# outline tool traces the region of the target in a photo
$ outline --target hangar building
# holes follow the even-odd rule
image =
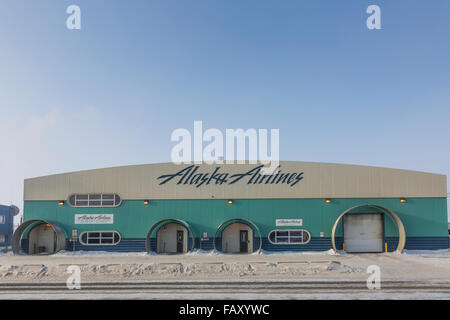
[[[12,245],[15,253],[49,254],[62,250],[151,251],[159,253],[184,253],[193,249],[216,250],[228,253],[248,253],[261,250],[272,251],[316,251],[334,249],[349,252],[379,252],[409,249],[439,249],[448,248],[446,175],[367,166],[304,162],[282,162],[271,175],[262,175],[260,164],[207,164],[177,165],[169,163],[126,166],[67,173],[27,179],[24,184],[24,223],[16,230]]]

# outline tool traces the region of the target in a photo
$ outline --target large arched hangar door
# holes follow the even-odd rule
[[[384,207],[378,205],[370,204],[365,204],[361,205],[357,205],[346,210],[338,217],[333,226],[332,231],[331,238],[333,249],[336,253],[337,251],[335,240],[335,235],[337,227],[341,219],[347,214],[359,208],[367,207],[372,208],[378,209],[387,214],[393,219],[396,224],[398,231],[399,235],[399,239],[398,244],[396,251],[401,253],[405,247],[406,239],[406,233],[402,222],[400,218],[392,211]]]

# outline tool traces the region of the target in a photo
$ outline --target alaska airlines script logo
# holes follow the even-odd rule
[[[216,167],[212,173],[203,173],[197,172],[200,166],[196,165],[191,165],[173,174],[169,174],[160,176],[156,179],[163,179],[158,185],[162,185],[172,180],[177,181],[177,185],[195,185],[197,188],[203,185],[208,185],[214,183],[217,185],[227,184],[231,185],[241,181],[251,184],[286,184],[292,187],[294,186],[303,179],[303,172],[295,173],[282,173],[279,165],[272,175],[264,175],[260,173],[263,165],[254,168],[246,172],[232,175],[228,173],[224,173],[220,172],[221,167]]]

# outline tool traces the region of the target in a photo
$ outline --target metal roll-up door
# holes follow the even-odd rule
[[[383,219],[382,214],[349,214],[344,217],[344,236],[345,250],[348,252],[360,253],[379,252],[383,252]]]

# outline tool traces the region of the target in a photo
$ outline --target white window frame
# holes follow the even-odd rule
[[[71,207],[87,207],[91,208],[108,207],[117,207],[121,205],[122,199],[118,194],[114,193],[92,193],[90,194],[72,194],[68,197],[67,202]],[[90,201],[100,201],[100,205],[89,205]],[[88,205],[77,205],[77,201],[86,201]],[[103,205],[104,200],[105,201],[112,201],[114,205]],[[113,198],[114,199],[103,199],[104,196],[111,196],[112,194]],[[100,199],[90,199],[91,196],[100,196]],[[70,203],[70,199],[73,195],[74,197],[74,204]],[[78,196],[83,196],[83,197],[87,196],[87,199],[77,199]],[[121,199],[117,205],[115,203],[117,198]]]
[[[6,216],[4,215],[0,215],[0,224],[5,224],[6,222]]]
[[[270,231],[267,237],[269,242],[272,244],[277,245],[303,245],[308,244],[311,240],[311,236],[310,232],[304,229],[277,229]],[[308,234],[308,241],[304,242],[303,239],[303,234],[302,237],[302,242],[290,242],[291,237],[290,233],[293,232],[300,232],[304,232]],[[275,242],[274,242],[270,239],[270,235],[275,232],[288,232],[287,238],[288,242],[276,242],[278,237],[277,238],[277,234],[275,234]],[[298,238],[300,237],[295,236],[292,236],[292,238]]]
[[[89,246],[114,246],[120,243],[121,241],[121,237],[120,233],[114,230],[102,230],[100,231],[85,231],[80,234],[79,239],[79,240],[82,245]],[[113,233],[113,238],[112,236],[113,243],[101,243],[102,237],[101,233]],[[96,237],[92,237],[92,239],[99,239],[99,243],[89,243],[89,233],[100,233],[100,235],[98,238]],[[86,233],[87,235],[87,243],[86,243],[82,241],[82,235]],[[118,234],[120,239],[116,242],[114,242],[114,234]],[[109,237],[104,237],[110,239],[112,239]]]

